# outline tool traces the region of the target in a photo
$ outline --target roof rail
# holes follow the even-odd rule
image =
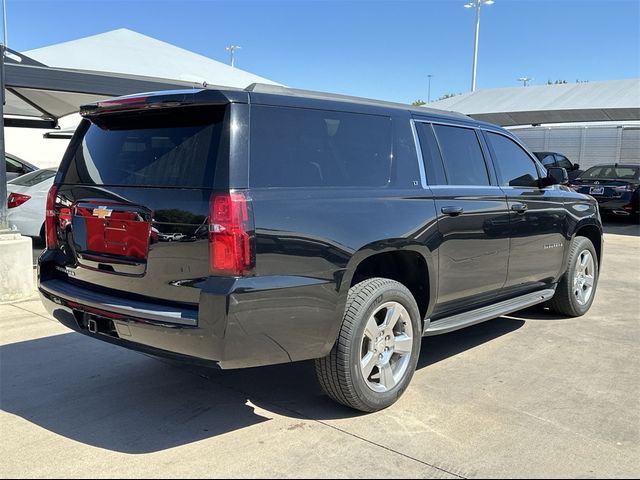
[[[376,100],[339,94],[324,92],[292,88],[278,85],[259,83],[253,83],[246,88],[245,90],[252,93],[260,93],[282,95],[306,97],[325,99],[329,99],[349,101],[357,101],[359,102],[366,101],[378,103],[385,103],[380,101]]]
[[[456,117],[469,119],[469,117],[460,113],[433,109],[428,107],[417,107],[407,104],[371,99],[340,94],[298,89],[277,85],[258,83],[254,83],[245,88],[245,91],[252,93],[259,93],[300,97],[311,98],[315,99],[340,101],[384,107],[390,107],[411,110],[426,114],[430,113],[443,114]]]

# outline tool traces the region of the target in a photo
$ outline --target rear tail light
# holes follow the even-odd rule
[[[629,192],[635,190],[636,187],[634,185],[628,184],[626,185],[622,185],[613,187],[614,191],[619,192]]]
[[[53,185],[48,192],[46,204],[45,222],[46,238],[46,244],[48,249],[55,249],[57,245],[56,217],[55,208],[56,198],[58,189],[57,185]]]
[[[20,206],[31,198],[31,196],[22,194],[16,193],[11,192],[8,197],[8,206],[7,204],[8,209],[14,208]]]
[[[249,200],[242,192],[227,192],[220,194],[212,194],[210,201],[209,224],[209,249],[210,273],[216,275],[223,275],[242,276],[250,272],[253,266],[252,245],[253,220]]]

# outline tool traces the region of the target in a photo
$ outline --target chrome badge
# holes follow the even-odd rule
[[[93,211],[93,216],[95,216],[99,218],[100,219],[104,219],[111,216],[111,214],[113,210],[109,209],[105,206],[99,206],[98,208],[94,208]]]

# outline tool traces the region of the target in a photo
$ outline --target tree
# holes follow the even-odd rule
[[[458,94],[452,93],[448,93],[446,94],[445,94],[439,98],[438,97],[438,101],[453,97],[457,95],[459,95],[459,92]]]
[[[411,103],[411,105],[416,106],[422,106],[426,104],[427,103],[420,99],[418,99]]]
[[[548,85],[557,84],[555,85],[562,84],[566,84],[569,83],[565,80],[557,80],[554,82],[553,83],[550,79],[549,81],[548,79],[547,84]]]

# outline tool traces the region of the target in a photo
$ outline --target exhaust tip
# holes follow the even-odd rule
[[[97,322],[93,319],[89,319],[88,322],[88,330],[92,333],[97,333],[98,329],[97,328]]]

